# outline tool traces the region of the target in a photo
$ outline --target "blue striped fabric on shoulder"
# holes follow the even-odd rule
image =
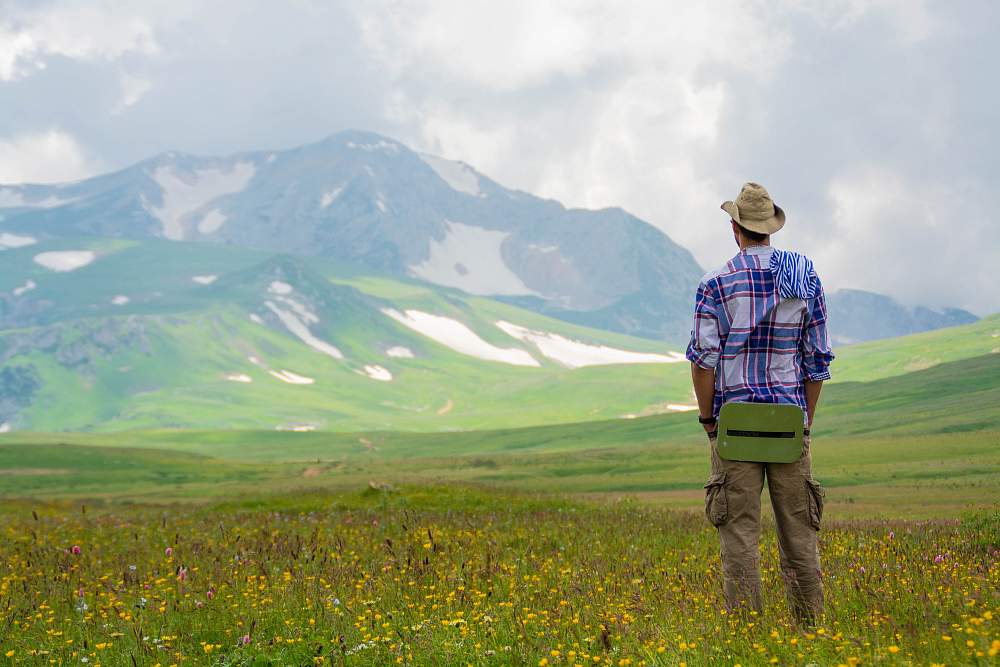
[[[818,282],[812,261],[802,254],[775,249],[771,255],[770,266],[779,294],[783,298],[793,298],[810,299],[816,297],[819,289]]]

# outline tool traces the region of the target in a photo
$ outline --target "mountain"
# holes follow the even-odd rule
[[[308,430],[408,429],[430,431],[553,423],[691,409],[689,379],[681,351],[653,341],[577,326],[493,300],[409,279],[363,272],[322,257],[303,257],[211,243],[78,237],[48,240],[4,251],[0,265],[0,430],[115,430],[141,428],[238,428]]]
[[[835,345],[846,345],[871,340],[889,338],[947,327],[972,323],[979,319],[964,309],[948,308],[939,311],[920,306],[910,308],[902,305],[890,297],[881,294],[851,289],[841,289],[828,294],[827,300],[831,337]]]
[[[519,426],[635,416],[693,409],[689,375],[682,353],[687,340],[694,287],[702,273],[690,254],[655,228],[617,208],[587,212],[504,188],[464,164],[416,153],[398,143],[371,133],[347,132],[301,148],[212,158],[167,153],[121,171],[71,184],[0,186],[0,430],[114,430],[144,428],[234,428],[355,431],[376,429],[441,430]],[[844,291],[830,294],[831,327],[838,343],[975,319],[963,311],[908,310],[881,295]],[[878,377],[942,363],[940,350],[914,347],[909,338],[839,349],[834,378]],[[991,353],[996,343],[977,334],[968,348]],[[945,341],[967,328],[941,329]]]
[[[200,241],[350,262],[377,272],[418,278],[472,294],[499,297],[554,317],[654,339],[686,341],[692,293],[702,272],[690,253],[654,227],[620,209],[582,210],[502,187],[465,164],[414,152],[397,142],[370,132],[348,131],[292,150],[249,152],[221,158],[167,153],[111,174],[67,184],[0,187],[0,211],[8,240],[28,238],[43,240],[89,236],[118,239]]]

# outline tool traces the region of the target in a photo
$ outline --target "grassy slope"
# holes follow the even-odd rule
[[[321,488],[357,488],[373,480],[397,483],[460,482],[508,485],[524,489],[605,495],[625,493],[676,505],[697,507],[706,470],[706,444],[688,415],[667,415],[630,420],[612,420],[521,429],[432,434],[396,432],[354,433],[294,433],[267,431],[166,431],[95,434],[10,434],[0,439],[7,463],[0,462],[0,495],[132,497],[156,494],[161,498],[226,497],[249,489],[279,493]],[[831,488],[830,503],[851,514],[903,513],[914,516],[951,515],[963,507],[989,505],[1000,491],[1000,398],[996,380],[1000,375],[1000,355],[988,355],[876,382],[830,385],[817,421],[813,453],[817,477]],[[211,455],[214,466],[183,481],[159,484],[148,475],[107,481],[96,468],[67,468],[62,459],[50,461],[47,447],[59,442],[87,457],[100,445],[121,452],[152,451],[177,465]],[[243,476],[212,477],[211,470],[225,471],[228,465],[237,466]],[[66,487],[66,469],[73,469],[73,487]],[[942,392],[952,396],[941,405]]]
[[[834,365],[834,381],[865,381],[894,376],[929,368],[935,365],[982,355],[1000,352],[1000,314],[994,314],[972,324],[947,328],[890,339],[872,341],[837,349]]]
[[[391,322],[377,311],[378,304],[420,309],[460,319],[489,341],[507,347],[519,345],[493,324],[500,319],[593,342],[644,351],[663,351],[664,347],[653,342],[572,325],[494,301],[409,280],[380,277],[315,258],[303,261],[334,283],[354,287],[375,300],[367,316],[333,323],[323,337],[352,353],[347,364],[321,356],[284,331],[273,331],[247,321],[247,306],[233,301],[247,295],[192,284],[192,275],[233,274],[260,265],[267,254],[206,244],[90,240],[51,242],[4,253],[0,282],[5,290],[30,278],[39,285],[32,295],[57,304],[49,316],[71,329],[115,318],[139,316],[150,332],[151,353],[125,348],[103,358],[91,371],[71,370],[40,353],[6,362],[36,364],[46,383],[40,399],[20,415],[16,428],[39,430],[110,430],[179,427],[266,429],[299,423],[338,431],[487,429],[606,419],[661,411],[666,403],[692,403],[686,364],[613,366],[568,370],[547,361],[540,369],[514,367],[465,357]],[[999,345],[1000,315],[975,324],[839,349],[833,382],[876,380],[947,361],[988,353]],[[39,250],[84,248],[104,253],[92,266],[67,274],[55,274],[30,261]],[[316,378],[315,386],[288,386],[247,362],[252,353],[271,366]],[[353,373],[362,363],[377,363],[391,369],[396,380],[381,384]],[[389,343],[405,344],[418,352],[418,360],[386,358],[381,350]],[[227,373],[246,373],[255,379],[250,386],[224,380]],[[111,305],[111,299],[121,293],[132,300],[125,306]]]
[[[304,423],[335,430],[412,429],[431,431],[535,424],[609,418],[691,400],[683,365],[609,366],[570,370],[544,360],[542,368],[520,368],[461,355],[397,324],[378,312],[379,300],[344,321],[331,312],[329,329],[320,335],[350,353],[347,362],[337,362],[310,349],[285,331],[274,331],[248,321],[245,291],[197,286],[191,276],[247,271],[267,258],[259,253],[223,249],[209,244],[133,243],[77,240],[8,251],[11,261],[0,266],[0,285],[20,285],[29,277],[39,285],[32,295],[57,304],[46,315],[72,337],[111,318],[140,318],[152,350],[122,349],[101,357],[94,368],[70,370],[54,361],[50,352],[14,357],[8,364],[33,363],[46,382],[38,401],[20,414],[16,427],[37,430],[111,430],[199,425],[205,428],[265,428]],[[411,282],[374,278],[317,260],[308,261],[314,269],[333,274],[398,308],[419,308],[460,319],[489,341],[509,348],[520,345],[493,325],[500,318],[598,343],[645,351],[664,351],[657,343],[570,325],[509,306]],[[51,273],[30,261],[39,250],[86,248],[104,253],[94,264],[69,274]],[[276,370],[285,369],[317,379],[314,386],[287,385],[246,361],[253,354]],[[392,383],[378,383],[353,372],[366,362],[387,366],[396,378]],[[419,353],[414,360],[387,358],[381,350],[391,344],[404,344]],[[247,385],[224,380],[228,373],[246,373],[255,381]],[[124,307],[110,304],[119,293],[132,299]]]

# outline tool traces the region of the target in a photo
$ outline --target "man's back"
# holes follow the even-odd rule
[[[800,255],[778,251],[769,246],[751,246],[742,250],[721,268],[705,275],[698,288],[693,331],[687,352],[688,359],[703,368],[716,370],[716,388],[713,412],[716,417],[723,402],[736,401],[796,404],[806,411],[804,382],[830,379],[828,367],[833,358],[826,329],[826,307],[822,286],[809,261]],[[780,266],[797,260],[807,268],[806,275],[788,276],[781,273]]]

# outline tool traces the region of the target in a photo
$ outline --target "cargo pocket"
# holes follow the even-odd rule
[[[705,510],[706,516],[711,523],[717,527],[725,523],[728,518],[728,501],[725,487],[726,473],[722,472],[712,475],[704,486],[706,494],[705,501]]]
[[[811,478],[807,478],[806,483],[808,495],[809,513],[810,523],[814,529],[819,530],[824,507],[825,491],[817,480]]]

